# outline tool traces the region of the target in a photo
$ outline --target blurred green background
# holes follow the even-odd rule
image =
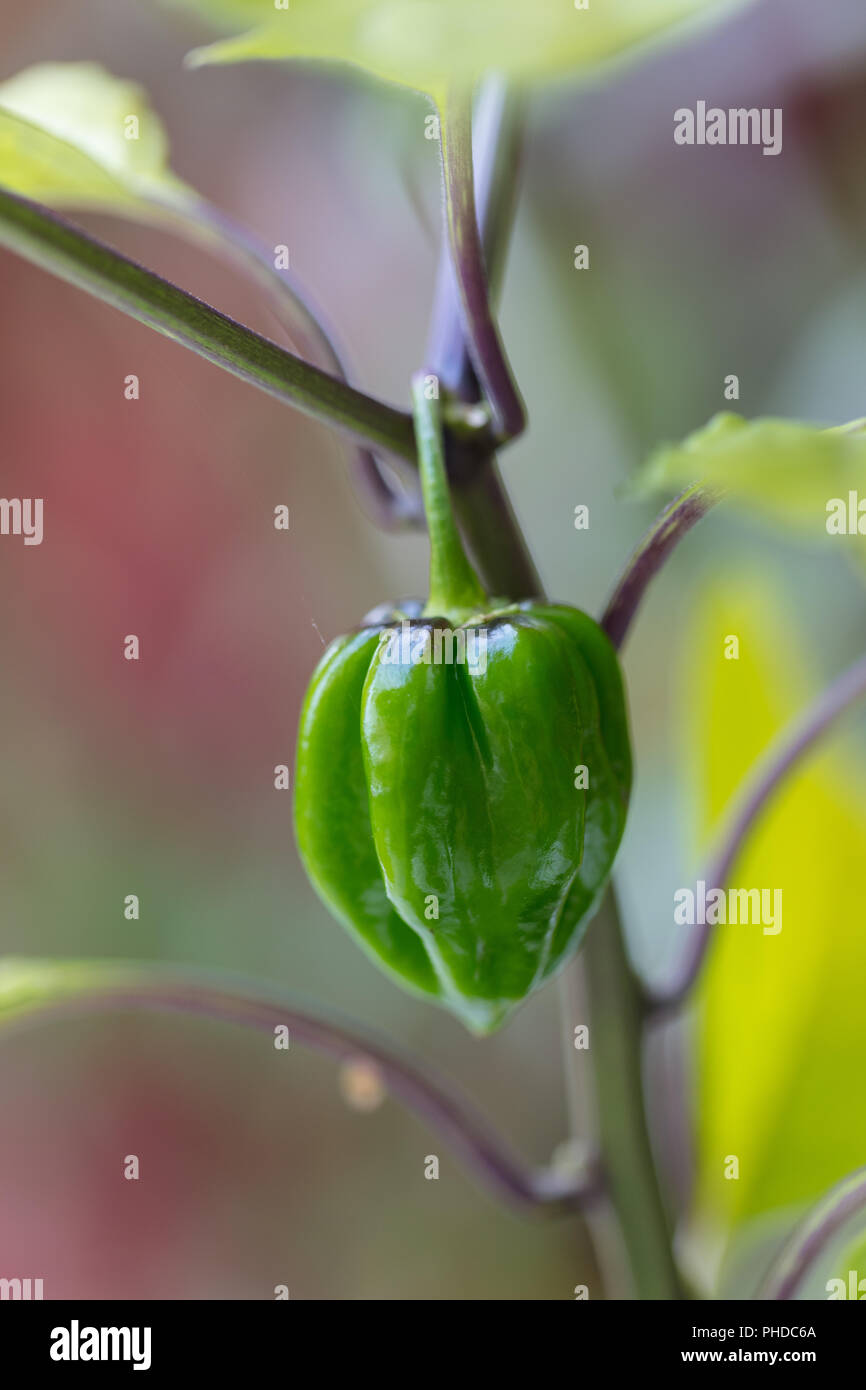
[[[387,596],[423,592],[427,570],[424,538],[382,536],[351,492],[348,451],[334,436],[129,320],[3,252],[0,267],[4,495],[45,497],[44,545],[0,544],[2,954],[114,956],[205,964],[260,976],[368,1022],[461,1082],[526,1158],[544,1162],[568,1131],[557,987],[533,999],[498,1037],[475,1043],[446,1015],[407,998],[372,968],[314,898],[292,844],[289,795],[273,789],[273,765],[292,761],[299,702],[322,645]],[[719,27],[579,86],[562,81],[532,102],[522,190],[500,321],[532,425],[501,464],[549,593],[597,613],[653,508],[624,500],[621,487],[657,441],[679,437],[724,407],[724,376],[740,376],[739,410],[837,423],[866,413],[866,12],[858,1],[763,0]],[[604,1293],[581,1222],[536,1223],[503,1211],[463,1175],[443,1144],[391,1100],[366,1114],[349,1105],[330,1062],[210,1023],[134,1015],[60,1024],[6,1039],[0,1048],[0,1275],[44,1277],[46,1297],[267,1298],[283,1283],[294,1298],[569,1299],[578,1282]],[[409,93],[323,70],[258,65],[184,72],[182,54],[210,33],[196,18],[140,0],[33,1],[26,9],[0,0],[1,79],[38,60],[92,59],[145,85],[171,136],[173,168],[272,245],[281,244],[340,330],[367,390],[405,401],[409,368],[422,360],[439,236],[438,147],[423,139],[426,104]],[[748,1013],[736,981],[749,964],[726,939],[687,1037],[696,1107],[694,1154],[659,1124],[692,1265],[712,1283],[722,1249],[761,1246],[866,1149],[860,1068],[862,961],[845,947],[864,927],[856,857],[862,818],[863,731],[852,723],[823,773],[855,848],[839,868],[841,833],[819,839],[815,794],[784,838],[812,888],[798,938],[827,943],[819,1000],[813,972],[769,972]],[[636,958],[660,976],[682,943],[672,926],[672,891],[693,881],[724,799],[706,769],[753,724],[746,684],[720,697],[702,647],[714,611],[753,619],[759,676],[810,697],[864,645],[863,581],[816,528],[814,546],[721,511],[687,541],[653,591],[625,654],[639,776],[618,877]],[[164,233],[85,215],[82,224],[229,313],[279,338],[262,296],[226,267]],[[784,153],[675,147],[672,110],[696,103],[784,107]],[[761,1139],[746,1120],[742,1077],[759,1073],[776,1109]],[[721,1154],[756,1143],[734,1203],[717,1183]],[[757,874],[783,881],[769,826]],[[654,1078],[661,1113],[690,1083]],[[785,1024],[762,1025],[767,998],[787,998]],[[140,635],[141,662],[121,659],[125,634]],[[767,703],[766,733],[796,711]],[[574,244],[590,245],[591,270],[573,270]],[[271,525],[277,503],[292,509],[288,535]],[[140,1155],[141,1181],[122,1178],[127,1153]],[[123,377],[140,376],[141,400],[124,401]],[[124,920],[126,894],[140,895],[141,920]],[[590,505],[590,530],[574,531],[576,504]],[[440,1181],[423,1180],[428,1153],[440,1155]],[[733,1296],[748,1292],[749,1274],[735,1273]],[[855,788],[841,799],[839,763]]]

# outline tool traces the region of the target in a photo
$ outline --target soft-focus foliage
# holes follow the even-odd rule
[[[30,67],[0,85],[0,182],[13,191],[53,206],[95,207],[120,212],[139,212],[150,200],[180,203],[193,195],[170,171],[165,131],[138,84],[117,79],[93,63],[43,63]],[[137,129],[128,123],[130,116],[137,118]]]
[[[650,458],[639,479],[639,491],[669,491],[697,481],[723,490],[735,501],[745,502],[751,511],[794,527],[803,535],[818,538],[827,535],[828,503],[832,497],[847,501],[849,492],[862,488],[866,469],[866,429],[862,420],[831,429],[779,419],[747,421],[732,413],[721,413],[678,445],[662,445]]]
[[[782,889],[782,930],[766,935],[760,925],[719,925],[699,997],[698,1031],[699,1083],[697,1212],[710,1226],[728,1229],[753,1217],[810,1202],[862,1162],[866,1147],[866,1114],[861,1075],[866,934],[863,930],[862,882],[866,853],[866,800],[863,793],[863,771],[839,745],[839,734],[786,782],[755,828],[731,875],[730,887]],[[756,573],[735,588],[719,586],[699,600],[685,642],[686,661],[681,688],[686,770],[690,778],[697,852],[708,844],[745,775],[779,731],[816,696],[828,676],[814,668],[800,633]],[[725,641],[732,634],[739,638],[739,660],[725,660]],[[739,1178],[725,1178],[729,1155],[738,1158]]]
[[[262,59],[303,58],[352,63],[379,77],[437,94],[447,81],[473,82],[483,71],[498,70],[520,80],[555,76],[606,60],[680,22],[725,8],[709,0],[596,0],[584,10],[566,0],[444,0],[291,0],[290,9],[278,10],[268,2],[269,20],[244,34],[195,51],[189,59],[194,64]],[[231,6],[225,1],[195,0],[197,9],[224,20]],[[239,22],[249,24],[251,12],[261,8],[247,0],[233,0]]]

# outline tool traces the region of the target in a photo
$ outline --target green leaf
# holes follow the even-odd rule
[[[866,1153],[866,1115],[861,1076],[864,1041],[863,980],[866,969],[866,936],[862,929],[862,875],[866,857],[864,770],[838,734],[787,780],[756,825],[731,874],[730,888],[781,890],[781,931],[767,931],[760,925],[718,925],[697,1000],[698,1166],[693,1232],[719,1253],[740,1225],[776,1214],[795,1220],[800,1210],[861,1164]],[[697,836],[689,862],[703,865],[738,787],[771,740],[808,705],[827,681],[808,659],[809,645],[772,589],[757,573],[717,584],[700,595],[683,641],[681,696],[682,765],[688,776],[689,822]],[[724,658],[731,634],[739,638],[739,659]]]
[[[61,211],[68,207],[105,211],[143,221],[154,222],[233,259],[268,291],[293,344],[308,358],[321,360],[339,379],[346,380],[342,356],[332,342],[309,296],[292,274],[276,270],[268,249],[170,172],[166,133],[141,88],[89,63],[46,63],[31,67],[0,85],[0,189]]]
[[[860,490],[866,497],[866,421],[860,420],[831,429],[780,419],[745,420],[733,413],[720,413],[707,426],[686,438],[681,444],[663,446],[654,452],[637,479],[636,491],[641,494],[672,491],[695,482],[719,490],[763,517],[780,522],[816,539],[827,536],[831,501],[835,499],[848,506],[849,493]]]
[[[195,202],[195,194],[169,171],[167,141],[163,125],[150,108],[145,93],[138,85],[114,77],[92,63],[42,63],[26,69],[0,85],[0,182],[12,191],[54,207],[77,206],[140,215],[152,204],[182,205]]]
[[[327,0],[292,0],[289,10],[272,7],[269,21],[240,36],[194,51],[187,59],[193,66],[258,59],[312,59],[356,65],[376,76],[438,95],[447,82],[471,83],[484,72],[496,70],[516,80],[555,76],[609,59],[683,21],[719,11],[718,0],[591,0],[587,8],[578,8],[572,0]],[[233,5],[240,13],[254,7],[238,2]],[[198,9],[210,10],[209,0],[199,0]],[[217,8],[224,18],[225,0]]]

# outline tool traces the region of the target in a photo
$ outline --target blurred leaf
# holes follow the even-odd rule
[[[52,206],[72,205],[126,212],[137,211],[152,201],[175,204],[193,201],[194,195],[168,168],[167,139],[161,122],[150,108],[144,91],[136,84],[119,79],[92,63],[47,63],[34,65],[0,84],[0,182],[12,191]]]
[[[664,445],[653,453],[638,478],[637,489],[641,494],[675,490],[687,484],[702,483],[722,490],[735,501],[745,502],[750,509],[773,520],[779,520],[814,538],[827,537],[828,505],[831,499],[840,499],[847,510],[849,493],[859,490],[866,499],[866,420],[830,429],[778,419],[747,421],[732,413],[721,413],[679,445]]]
[[[720,1268],[700,1271],[698,1283],[701,1288],[705,1284],[712,1286],[714,1295],[721,1299],[756,1300],[767,1272],[789,1239],[793,1229],[803,1212],[799,1206],[794,1210],[778,1211],[746,1222],[726,1234],[727,1243],[724,1250],[724,1258]]]
[[[290,271],[276,271],[270,251],[230,218],[220,212],[172,173],[168,163],[168,143],[164,128],[141,87],[115,77],[92,63],[46,63],[30,67],[0,85],[0,187],[58,209],[73,207],[105,211],[143,221],[155,221],[197,243],[229,256],[266,288],[295,348],[305,357],[320,361],[341,380],[347,380],[343,361],[306,290]],[[136,118],[135,138],[128,138],[130,116]]]
[[[406,0],[291,0],[291,8],[279,11],[272,2],[269,21],[247,33],[192,52],[190,64],[235,62],[251,59],[316,59],[354,64],[379,77],[436,94],[447,81],[473,81],[485,71],[497,70],[518,80],[554,76],[607,59],[679,22],[731,7],[731,0],[643,0],[593,0],[587,9],[580,9],[570,0]],[[254,5],[237,0],[238,19],[245,19]],[[203,13],[211,9],[210,0],[195,0]],[[226,0],[220,0],[215,13],[225,17]]]
[[[760,925],[719,926],[698,997],[698,1177],[696,1187],[696,1225],[726,1237],[743,1221],[811,1201],[862,1162],[866,1149],[866,1106],[861,1079],[866,1020],[863,1009],[863,981],[866,976],[866,933],[863,929],[863,876],[866,863],[866,805],[863,773],[835,739],[791,776],[757,825],[733,872],[731,887],[782,889],[782,930],[766,935]],[[699,600],[684,643],[685,667],[681,684],[685,757],[694,823],[702,854],[745,775],[777,732],[812,700],[825,682],[803,654],[802,636],[759,577],[710,590]],[[739,660],[724,659],[725,638],[739,637]],[[727,1156],[739,1159],[739,1178],[725,1178]]]
[[[861,1166],[848,1174],[820,1197],[797,1222],[787,1241],[767,1269],[757,1295],[760,1299],[781,1300],[812,1298],[831,1292],[846,1299],[848,1292],[845,1288],[833,1290],[826,1280],[827,1273],[836,1268],[842,1248],[850,1242],[850,1231],[861,1229],[866,1211],[866,1168]],[[857,1299],[856,1283],[852,1296]]]

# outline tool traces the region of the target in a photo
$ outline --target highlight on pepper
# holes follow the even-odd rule
[[[595,620],[577,608],[530,598],[510,603],[487,596],[467,556],[453,517],[446,473],[438,397],[421,373],[413,380],[413,405],[421,482],[430,539],[430,583],[427,603],[411,601],[375,610],[357,629],[329,645],[312,677],[301,714],[295,784],[295,828],[301,857],[317,893],[369,956],[402,986],[448,1008],[475,1034],[491,1033],[577,950],[606,885],[624,829],[631,783],[631,755],[622,675],[614,648]]]

